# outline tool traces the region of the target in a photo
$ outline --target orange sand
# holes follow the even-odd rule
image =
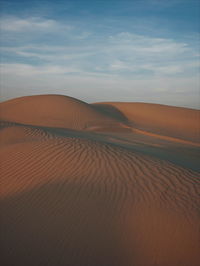
[[[0,133],[1,155],[1,186],[2,226],[2,265],[54,265],[141,266],[198,266],[200,259],[200,228],[200,177],[198,165],[199,111],[190,109],[142,103],[108,103],[88,104],[70,97],[55,95],[41,95],[20,98],[1,103],[1,129]]]
[[[123,114],[134,128],[142,129],[154,133],[158,133],[162,135],[166,135],[177,138],[199,142],[200,138],[200,111],[186,108],[168,106],[156,104],[138,103],[132,103],[112,102],[110,103],[106,103],[106,105],[114,107],[118,109],[118,111],[122,112]],[[95,104],[98,106],[105,106],[105,102],[101,104]]]

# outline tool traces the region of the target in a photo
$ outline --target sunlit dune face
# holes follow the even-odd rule
[[[94,108],[93,106],[78,100],[74,98],[62,96],[52,95],[42,95],[40,96],[24,97],[8,101],[1,104],[1,119],[5,121],[17,122],[19,123],[39,126],[43,126],[64,128],[77,129],[77,130],[84,129],[88,127],[97,125],[102,123],[115,122],[105,115]],[[28,112],[23,111],[28,109]]]
[[[161,105],[141,103],[131,103],[111,102],[106,104],[108,106],[116,109],[124,115],[133,126],[133,128],[140,129],[146,131],[150,133],[157,133],[161,135],[165,135],[170,137],[179,138],[183,140],[191,140],[199,143],[200,131],[199,127],[200,115],[200,111],[191,109]],[[103,107],[105,104],[104,103],[100,104],[96,104]]]

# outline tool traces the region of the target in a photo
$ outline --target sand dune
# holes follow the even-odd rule
[[[52,265],[142,266],[198,266],[200,259],[199,251],[200,247],[199,237],[200,213],[200,173],[187,161],[196,159],[198,148],[195,144],[196,132],[192,127],[195,123],[194,110],[180,109],[172,116],[173,107],[151,106],[152,110],[145,114],[149,107],[145,105],[140,106],[135,110],[138,104],[107,104],[90,105],[69,97],[48,95],[21,98],[2,103],[1,108],[2,121],[0,134],[1,152],[1,176],[2,240],[2,265]],[[134,126],[177,138],[194,141],[194,145],[162,139],[134,132]],[[177,147],[190,155],[186,157],[174,152]],[[170,157],[168,145],[176,155],[174,159]],[[164,114],[165,124],[161,121],[161,114]],[[180,135],[181,129],[185,128],[186,133]],[[178,121],[175,127],[175,117],[184,121]],[[184,112],[186,118],[181,118]],[[158,112],[158,119],[154,116]],[[164,130],[168,126],[170,130]]]
[[[98,103],[94,106],[99,106],[101,110],[110,107],[117,108],[117,111],[122,113],[126,118],[129,123],[134,127],[150,132],[182,139],[187,140],[198,142],[200,141],[200,111],[192,109],[177,107],[168,106],[156,104],[138,103],[130,103],[113,102],[109,103]]]
[[[93,106],[81,101],[71,97],[55,95],[40,95],[38,96],[22,97],[11,100],[1,103],[1,119],[5,121],[10,121],[25,124],[42,126],[55,127],[67,128],[76,129],[85,129],[88,127],[97,125],[99,123],[105,124],[110,122],[114,123],[113,119],[110,118],[104,115],[93,107]]]

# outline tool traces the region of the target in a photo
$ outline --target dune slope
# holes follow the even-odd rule
[[[123,114],[126,118],[130,125],[134,128],[139,129],[150,132],[173,137],[198,142],[200,141],[200,111],[192,109],[177,107],[168,106],[156,104],[138,103],[107,102],[109,103],[98,103],[93,105],[98,107],[96,108],[103,109],[108,109],[108,107],[112,107]]]
[[[86,266],[151,266],[155,265],[170,266],[198,266],[200,259],[199,227],[200,223],[200,173],[190,168],[167,159],[168,154],[165,150],[165,146],[154,147],[153,153],[149,152],[149,136],[142,145],[134,135],[134,131],[120,132],[119,137],[114,136],[113,122],[117,131],[121,128],[132,127],[131,122],[138,119],[139,115],[127,115],[125,107],[117,109],[103,106],[92,106],[64,96],[35,96],[2,103],[2,119],[0,135],[1,153],[1,209],[2,217],[1,221],[2,265],[45,265],[52,266],[57,265]],[[157,133],[161,131],[165,134],[164,126],[159,119],[151,126]],[[169,112],[168,124],[172,127],[166,134],[172,134],[177,137],[170,119],[171,113]],[[187,151],[198,148],[179,143],[179,147]],[[134,144],[130,141],[125,145],[123,141],[133,134]],[[33,107],[35,101],[41,105],[36,111]],[[150,123],[146,116],[142,123]],[[190,132],[183,138],[191,138]],[[86,128],[88,121],[94,123]],[[105,117],[110,122],[105,125]],[[145,117],[141,109],[141,117]],[[128,104],[128,111],[132,110]]]
[[[1,120],[15,122],[25,124],[42,126],[55,127],[67,128],[76,129],[86,129],[87,127],[94,126],[97,124],[116,123],[113,119],[106,116],[97,110],[91,105],[71,97],[56,95],[41,95],[37,96],[30,96],[22,97],[11,100],[1,103],[1,107],[0,111],[1,115]]]

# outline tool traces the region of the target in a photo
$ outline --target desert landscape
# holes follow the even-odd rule
[[[103,102],[90,104],[68,96],[51,94],[21,97],[2,102],[0,106],[1,124],[0,138],[1,152],[1,238],[2,261],[0,265],[11,266],[19,265],[82,266],[198,266],[200,261],[200,168],[199,164],[200,110],[148,103],[126,102]]]

